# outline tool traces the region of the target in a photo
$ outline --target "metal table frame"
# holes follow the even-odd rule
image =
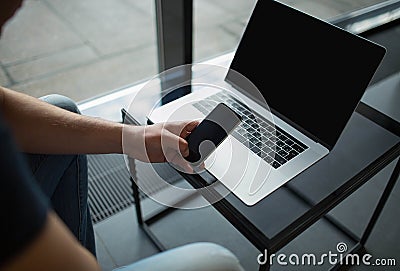
[[[212,204],[214,208],[218,211],[238,230],[262,253],[266,248],[270,254],[278,251],[320,219],[325,216],[335,207],[388,165],[400,156],[400,142],[399,142],[388,150],[358,173],[318,203],[313,206],[309,210],[272,238],[268,238],[261,232],[237,210],[228,202],[224,198]],[[394,168],[369,221],[364,231],[360,237],[355,236],[342,225],[336,221],[329,220],[356,242],[355,246],[346,252],[362,255],[365,251],[364,247],[400,175],[400,159],[398,159]],[[165,250],[165,247],[159,239],[151,232],[150,225],[176,209],[172,207],[167,207],[160,212],[153,214],[146,218],[143,217],[140,197],[140,189],[132,177],[131,178],[132,188],[138,223],[141,228],[160,251]],[[400,128],[398,123],[362,102],[356,111],[399,136],[400,134]],[[205,184],[200,175],[190,175],[179,172],[185,180],[195,188],[203,188]],[[140,125],[125,109],[122,109],[122,117],[125,123]],[[211,202],[216,196],[216,192],[211,189],[207,189],[202,191],[202,196]],[[259,270],[270,270],[269,261],[264,265],[260,265]],[[339,263],[331,268],[331,270],[338,270],[342,267]]]

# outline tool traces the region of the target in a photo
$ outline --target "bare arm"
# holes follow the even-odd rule
[[[35,271],[52,271],[56,270],[61,271],[68,271],[72,270],[81,271],[99,271],[101,269],[93,255],[83,247],[80,244],[59,218],[53,213],[49,213],[44,228],[38,236],[28,247],[24,249],[22,253],[14,258],[4,266],[1,270],[14,271],[28,270]]]
[[[97,153],[121,153],[122,124],[92,117],[76,114],[49,104],[38,99],[15,91],[0,87],[0,107],[6,119],[11,127],[17,142],[23,151],[33,153],[62,154]]]
[[[124,153],[133,158],[148,162],[163,162],[168,161],[190,171],[187,161],[182,158],[188,156],[188,147],[185,138],[197,125],[199,121],[185,122],[175,122],[144,126],[133,126],[82,115],[76,114],[47,103],[31,96],[8,89],[0,87],[0,110],[2,110],[6,120],[11,128],[18,144],[23,151],[30,153],[53,154],[79,154]]]

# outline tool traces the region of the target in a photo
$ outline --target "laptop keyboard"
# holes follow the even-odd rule
[[[242,143],[249,147],[251,151],[260,157],[276,169],[283,165],[308,148],[306,145],[269,121],[262,117],[254,113],[244,104],[224,91],[222,91],[215,94],[193,104],[193,106],[206,115],[217,105],[215,104],[222,102],[229,106],[242,117],[242,122],[231,134]]]

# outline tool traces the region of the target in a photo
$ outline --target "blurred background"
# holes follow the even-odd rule
[[[159,72],[158,59],[155,0],[25,0],[23,6],[5,28],[0,43],[0,85],[29,94],[36,97],[55,92],[69,96],[77,102],[81,102],[150,78]],[[211,0],[193,0],[193,62],[199,62],[235,49],[256,0],[231,0],[227,1]],[[284,2],[325,20],[331,20],[342,15],[349,14],[384,1],[378,0],[284,0]]]

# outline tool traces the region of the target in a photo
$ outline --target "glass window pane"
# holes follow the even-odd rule
[[[43,0],[25,0],[22,7],[14,17],[8,23],[4,29],[0,41],[0,85],[24,92],[37,97],[51,93],[57,93],[66,95],[79,102],[97,96],[151,77],[158,72],[157,46],[156,39],[154,0]]]
[[[212,0],[194,0],[194,27],[194,45],[193,54],[195,63],[224,53],[233,51],[237,45],[256,0],[232,0],[228,1]],[[356,12],[381,3],[388,2],[383,0],[282,0],[282,2],[324,20],[331,21],[352,13],[358,14]],[[385,18],[377,23],[380,24],[386,22]]]
[[[254,0],[231,0],[227,1],[211,0],[193,0],[193,61],[195,62],[210,58],[233,50],[236,46],[242,33],[256,1]]]
[[[338,16],[368,7],[386,1],[384,0],[322,0],[302,0],[298,1],[288,0],[282,0],[280,1],[289,5],[311,14],[317,17],[325,20],[329,20]]]

